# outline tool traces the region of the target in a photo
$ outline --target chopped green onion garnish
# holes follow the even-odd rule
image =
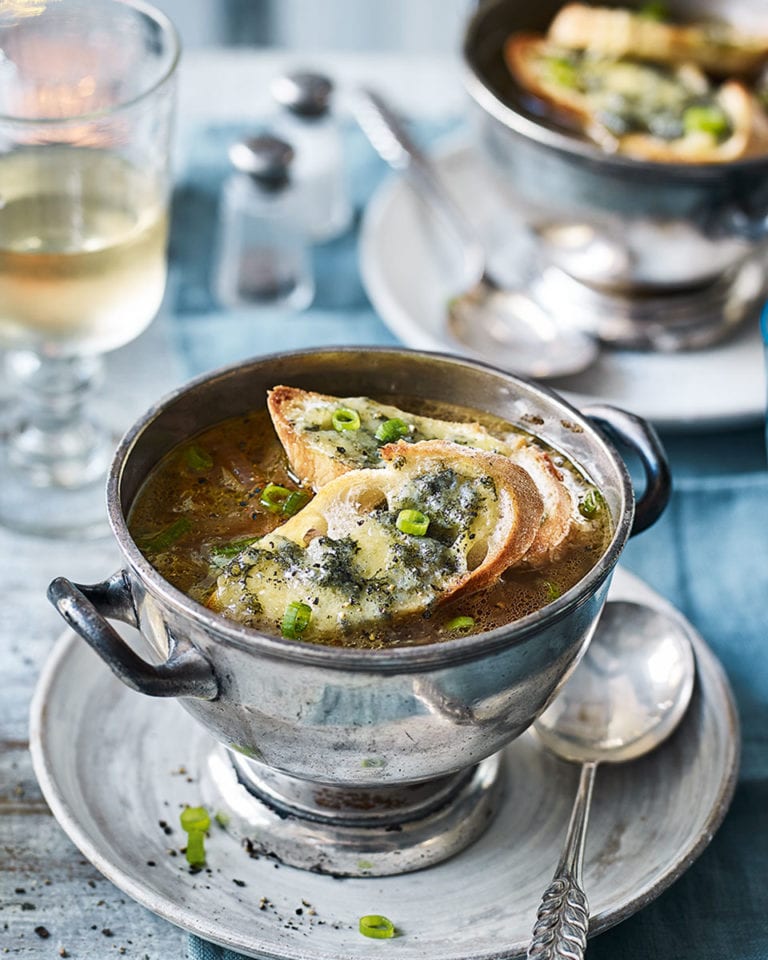
[[[687,108],[683,114],[683,126],[686,133],[693,133],[700,132],[710,134],[715,137],[721,137],[729,131],[729,121],[723,110],[713,105],[695,105]]]
[[[299,511],[310,499],[309,494],[303,490],[292,491],[280,485],[270,483],[265,486],[260,498],[260,504],[273,513],[279,514],[290,517]]]
[[[348,408],[339,408],[332,414],[332,424],[335,430],[340,431],[357,431],[360,427],[360,417],[357,411],[352,410]]]
[[[141,538],[137,541],[139,546],[143,551],[154,552],[159,552],[167,549],[192,529],[192,523],[187,517],[181,517],[165,528],[152,536]]]
[[[543,585],[546,591],[548,601],[554,600],[561,596],[562,592],[561,588],[556,584],[549,581],[544,581]]]
[[[281,627],[283,635],[287,638],[292,639],[296,639],[307,629],[312,617],[312,609],[306,604],[299,601],[292,601],[287,607],[284,614]]]
[[[191,807],[187,806],[180,814],[180,823],[182,828],[185,832],[196,831],[206,832],[210,826],[210,815],[205,807]]]
[[[399,418],[393,418],[385,421],[379,426],[375,433],[375,438],[382,443],[386,443],[393,442],[409,434],[411,429],[406,422]]]
[[[296,490],[291,493],[284,503],[282,509],[282,514],[289,517],[292,516],[304,507],[310,501],[310,496],[305,490]]]
[[[359,932],[365,936],[372,938],[383,939],[392,938],[395,934],[395,928],[393,923],[386,917],[379,915],[367,915],[359,918]]]
[[[424,536],[428,529],[430,521],[428,517],[419,511],[411,509],[405,509],[400,511],[396,519],[396,523],[397,529],[404,533],[416,536]]]
[[[265,487],[262,492],[259,503],[273,513],[282,513],[285,504],[292,492],[288,488],[272,483],[268,483]]]
[[[548,78],[552,82],[558,85],[570,88],[576,88],[578,85],[578,73],[574,64],[570,61],[564,58],[556,57],[548,57],[545,62]]]
[[[600,510],[604,503],[603,496],[593,487],[579,503],[578,507],[580,514],[586,518],[593,518]]]
[[[244,538],[228,542],[215,545],[210,548],[210,554],[213,559],[227,559],[235,556],[252,544],[259,538],[251,537],[249,538]]]
[[[450,631],[463,632],[469,631],[474,625],[474,618],[470,616],[457,616],[449,621],[446,625],[446,629],[450,630]]]
[[[667,20],[669,16],[667,5],[663,0],[650,0],[638,9],[637,15],[648,20],[662,21]]]
[[[209,829],[211,821],[207,810],[203,807],[185,807],[180,816],[180,821],[182,828],[188,835],[188,839],[186,847],[186,859],[191,866],[200,867],[205,865],[205,854],[204,845],[205,833]]]
[[[231,817],[226,812],[218,811],[214,814],[214,818],[218,825],[224,829],[229,825]]]
[[[185,448],[184,454],[187,464],[193,469],[197,471],[202,471],[210,469],[213,465],[213,459],[204,449],[195,444],[193,444]]]

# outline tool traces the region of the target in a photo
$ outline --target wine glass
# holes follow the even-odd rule
[[[91,417],[85,407],[102,369],[102,355],[136,338],[152,322],[162,300],[166,276],[170,144],[179,44],[175,29],[165,16],[139,0],[41,0],[35,3],[11,3],[0,8],[0,350],[5,350],[5,375],[15,391],[16,410],[0,447],[0,523],[22,532],[52,536],[95,535],[107,529],[102,480],[116,442],[107,428]]]

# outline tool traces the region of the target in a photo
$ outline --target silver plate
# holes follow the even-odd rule
[[[540,897],[554,870],[578,778],[578,770],[541,751],[532,735],[525,734],[508,747],[506,797],[494,822],[476,843],[452,859],[427,870],[395,877],[339,880],[282,866],[267,858],[252,859],[226,831],[214,824],[207,845],[209,871],[191,875],[182,856],[167,853],[184,842],[177,820],[182,805],[201,803],[199,778],[213,745],[208,735],[175,702],[146,699],[123,686],[81,640],[67,632],[53,650],[38,684],[31,710],[31,749],[36,774],[47,802],[64,830],[87,858],[122,891],[168,921],[221,945],[270,960],[357,960],[380,955],[382,944],[359,935],[356,922],[362,914],[383,913],[395,923],[399,936],[389,944],[401,960],[487,960],[524,955]],[[685,622],[697,657],[697,686],[690,710],[676,734],[655,753],[633,764],[599,769],[583,874],[591,905],[591,935],[633,914],[667,888],[702,851],[723,819],[734,789],[739,755],[738,723],[730,687],[716,658],[693,628]],[[618,569],[610,596],[651,603],[683,619],[670,605],[634,576]],[[175,831],[167,837],[158,821],[167,821]]]
[[[765,410],[765,377],[759,323],[749,320],[729,339],[708,348],[672,353],[603,349],[596,363],[582,373],[552,381],[550,385],[576,406],[597,401],[619,405],[669,431],[731,428],[760,422]],[[467,351],[448,335],[445,325],[445,303],[454,294],[462,269],[457,247],[441,223],[415,194],[404,177],[392,176],[382,184],[365,210],[360,239],[360,267],[365,289],[382,321],[401,342],[410,348],[463,354]],[[492,269],[502,278],[526,259],[529,240],[519,209],[499,203],[505,186],[480,156],[463,141],[453,140],[432,157],[446,186],[493,253]],[[503,368],[503,362],[496,356],[484,358]]]

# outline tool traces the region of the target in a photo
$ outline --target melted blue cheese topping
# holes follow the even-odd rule
[[[709,135],[714,142],[721,142],[732,134],[732,127],[727,116],[717,102],[716,93],[703,73],[691,64],[669,67],[625,59],[617,60],[569,50],[560,50],[543,59],[541,68],[548,83],[583,95],[594,120],[617,138],[632,133],[646,133],[667,141],[679,139],[692,132]]]
[[[512,449],[509,444],[493,436],[479,424],[444,421],[405,412],[393,406],[382,404],[364,397],[347,397],[331,402],[313,398],[302,405],[300,412],[292,414],[292,426],[308,447],[356,468],[378,467],[382,464],[380,450],[383,443],[376,438],[376,432],[388,419],[402,420],[408,427],[408,433],[400,438],[408,442],[436,439],[444,440],[492,452],[508,455]],[[341,408],[353,410],[360,416],[360,427],[355,430],[336,430],[333,425],[333,414]]]
[[[218,579],[215,600],[216,609],[240,621],[279,635],[285,610],[293,601],[308,605],[313,615],[301,639],[316,640],[334,633],[382,629],[399,616],[428,611],[438,598],[470,568],[474,543],[481,544],[491,535],[497,491],[491,477],[467,476],[445,464],[433,472],[414,477],[386,497],[362,491],[330,506],[322,518],[324,532],[293,521],[244,550],[229,563]],[[401,510],[417,510],[430,518],[427,534],[419,536],[400,531],[396,522]]]

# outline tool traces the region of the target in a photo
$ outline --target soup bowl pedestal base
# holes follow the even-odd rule
[[[501,754],[493,755],[473,767],[448,776],[416,784],[364,788],[315,783],[282,774],[219,745],[209,755],[201,786],[206,806],[226,822],[227,831],[236,837],[253,857],[270,857],[288,865],[317,873],[355,877],[396,875],[426,868],[447,859],[474,842],[491,822],[501,803]]]

